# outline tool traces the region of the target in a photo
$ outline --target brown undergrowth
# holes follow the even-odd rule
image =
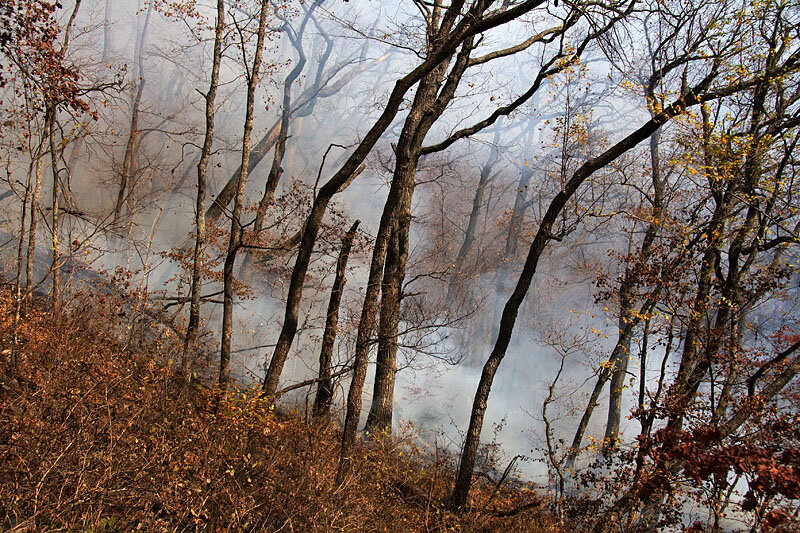
[[[183,385],[174,371],[180,340],[154,325],[148,339],[125,339],[125,306],[108,295],[85,296],[58,317],[48,313],[46,300],[29,303],[19,326],[17,369],[10,366],[14,306],[6,293],[0,302],[3,376],[0,397],[0,530],[11,531],[494,531],[553,531],[557,529],[529,491],[503,488],[491,498],[495,486],[477,480],[471,513],[453,514],[444,508],[453,472],[451,459],[435,460],[402,441],[374,439],[359,446],[360,459],[343,485],[334,484],[340,430],[334,422],[308,424],[299,414],[279,415],[252,391],[238,390],[220,400],[210,388]]]

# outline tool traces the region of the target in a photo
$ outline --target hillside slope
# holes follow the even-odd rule
[[[493,484],[477,482],[472,511],[456,517],[443,507],[450,487],[452,462],[446,457],[434,461],[405,443],[374,440],[360,447],[361,460],[343,485],[334,485],[338,445],[338,426],[333,421],[308,425],[300,414],[276,415],[273,408],[250,391],[239,391],[222,400],[210,389],[197,385],[185,386],[176,373],[180,342],[172,334],[156,339],[125,337],[126,321],[119,301],[108,295],[84,295],[61,317],[50,314],[45,300],[29,302],[19,326],[18,363],[14,370],[10,364],[13,335],[13,309],[10,296],[5,292],[0,299],[3,379],[0,394],[0,530],[17,531],[499,531],[558,531],[527,489],[502,489],[492,498]]]

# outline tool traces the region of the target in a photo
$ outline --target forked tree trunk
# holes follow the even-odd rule
[[[444,83],[450,58],[444,59],[427,75],[421,80],[399,138],[396,153],[396,163],[391,186],[382,215],[373,253],[365,298],[359,323],[354,360],[353,373],[348,394],[337,482],[341,483],[350,467],[352,448],[355,442],[361,413],[363,387],[366,375],[370,346],[370,338],[376,321],[381,280],[391,233],[400,229],[400,222],[410,224],[411,203],[415,184],[416,167],[425,137],[430,129],[453,97],[461,76],[466,68],[473,41],[472,36],[464,40],[452,70]],[[398,262],[394,278],[401,279],[404,275],[405,265]],[[393,388],[393,376],[390,383]]]
[[[255,91],[258,84],[265,38],[267,18],[270,3],[266,0],[261,0],[260,12],[256,46],[251,71],[247,81],[247,94],[246,111],[242,143],[241,174],[238,179],[233,211],[232,210],[230,235],[223,270],[223,313],[219,376],[218,381],[220,389],[224,392],[227,388],[230,377],[230,358],[233,333],[233,275],[236,256],[241,243],[241,235],[242,229],[241,218],[244,200],[244,191],[248,175],[248,162],[250,157],[255,97]],[[243,58],[246,64],[245,42],[241,42]]]
[[[190,306],[189,320],[183,346],[182,372],[186,380],[190,374],[192,359],[190,355],[194,349],[197,339],[200,321],[201,292],[202,288],[206,232],[205,209],[205,201],[207,178],[207,170],[213,144],[213,136],[215,124],[215,103],[218,86],[221,60],[222,41],[224,36],[225,20],[225,9],[224,0],[217,0],[217,16],[211,73],[209,89],[205,96],[206,106],[205,114],[206,126],[204,140],[197,168],[197,189],[195,224],[196,234],[192,267]]]
[[[437,47],[422,63],[396,82],[388,98],[383,111],[342,166],[319,190],[303,228],[301,240],[290,283],[283,323],[263,384],[263,395],[271,397],[275,395],[280,376],[297,330],[299,307],[302,297],[304,283],[316,239],[327,207],[333,196],[348,185],[369,153],[397,115],[407,92],[421,79],[454,53],[465,40],[479,33],[501,25],[532,10],[541,4],[541,0],[527,0],[487,19],[472,17],[462,19],[454,30],[454,26],[461,15],[460,11],[464,4],[463,0],[454,0],[450,6],[444,9],[440,33],[443,37],[437,43]]]
[[[313,407],[313,416],[322,417],[328,414],[333,398],[333,387],[331,372],[333,349],[337,333],[339,310],[343,292],[346,282],[346,269],[349,256],[360,221],[356,220],[343,238],[337,263],[335,277],[327,310],[325,329],[323,334],[319,360],[318,384]]]
[[[253,235],[258,238],[262,232],[267,212],[273,201],[275,192],[284,171],[282,167],[286,149],[286,145],[292,112],[292,89],[295,82],[305,68],[306,58],[303,47],[303,39],[306,26],[312,16],[314,9],[325,0],[317,0],[307,10],[296,35],[287,33],[299,57],[294,67],[287,76],[284,82],[282,108],[278,136],[275,146],[272,165],[267,179],[262,197],[258,205],[252,231]],[[242,265],[243,271],[262,254],[253,250],[248,250]]]

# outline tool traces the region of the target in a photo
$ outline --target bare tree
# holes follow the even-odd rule
[[[224,0],[218,0],[211,73],[208,92],[204,95],[206,105],[205,110],[206,126],[204,140],[197,168],[197,190],[195,218],[195,243],[192,264],[190,306],[189,320],[183,347],[183,359],[182,363],[184,376],[188,376],[191,362],[189,354],[196,344],[200,320],[201,289],[202,289],[206,235],[205,202],[208,164],[211,156],[215,123],[215,104],[219,81],[219,77],[225,26],[225,9]]]
[[[255,95],[262,66],[262,57],[267,29],[267,16],[270,8],[268,0],[261,0],[259,17],[256,33],[256,43],[252,64],[248,63],[246,41],[243,36],[243,28],[238,28],[241,39],[240,43],[247,87],[247,96],[242,143],[241,173],[237,181],[237,186],[233,209],[231,213],[231,226],[229,240],[224,262],[223,281],[223,303],[222,338],[220,352],[219,386],[224,391],[227,387],[230,376],[230,359],[233,330],[233,300],[234,266],[237,253],[240,247],[243,228],[241,220],[244,198],[244,191],[249,169],[247,163],[250,157]]]

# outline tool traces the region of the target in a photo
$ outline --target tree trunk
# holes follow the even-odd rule
[[[684,111],[687,107],[701,102],[702,93],[715,77],[715,74],[703,80],[688,93],[671,104],[655,117],[595,158],[590,159],[579,168],[566,183],[564,188],[552,200],[544,216],[531,246],[517,285],[506,303],[502,315],[495,345],[483,369],[472,407],[469,424],[450,503],[453,508],[459,509],[466,505],[489,394],[497,370],[507,351],[519,309],[537,268],[539,259],[549,241],[553,238],[552,229],[563,208],[582,183],[596,171],[604,167],[645,140],[663,124]]]
[[[52,236],[51,245],[52,259],[51,263],[52,279],[52,287],[51,296],[53,313],[57,314],[60,308],[60,292],[61,288],[60,269],[59,236],[59,226],[60,222],[59,209],[59,197],[60,193],[59,182],[59,175],[57,162],[58,158],[55,142],[55,109],[51,104],[47,112],[50,116],[48,133],[50,150],[52,174],[52,193],[51,206],[52,210],[51,219],[51,228]]]
[[[244,201],[244,191],[248,174],[248,165],[251,149],[251,139],[256,88],[258,84],[265,38],[267,18],[269,4],[266,0],[262,0],[261,5],[255,53],[250,74],[248,78],[246,111],[242,143],[241,174],[238,179],[231,221],[230,235],[224,264],[223,277],[223,309],[222,336],[220,353],[219,386],[222,391],[226,391],[230,376],[230,359],[233,330],[232,326],[233,318],[233,273],[236,256],[241,243],[242,224],[240,220]],[[245,42],[241,43],[243,58],[246,64]]]
[[[360,221],[356,220],[344,237],[342,241],[340,252],[337,262],[335,277],[327,310],[326,321],[319,359],[319,379],[313,407],[313,416],[322,417],[328,414],[333,398],[333,385],[331,375],[331,369],[333,349],[337,333],[339,310],[343,292],[346,282],[346,269],[349,256]]]
[[[42,168],[44,153],[46,135],[50,128],[49,121],[50,114],[47,114],[43,131],[36,156],[33,164],[34,170],[34,184],[31,197],[30,212],[30,223],[28,231],[28,242],[26,254],[26,288],[25,292],[28,293],[34,289],[35,285],[34,273],[35,260],[36,234],[39,212],[39,198],[41,194],[42,180]]]
[[[475,239],[475,232],[480,212],[483,206],[486,188],[490,181],[492,171],[498,159],[499,154],[497,149],[497,145],[500,128],[495,130],[495,138],[489,158],[481,169],[479,181],[475,193],[463,241],[453,265],[453,274],[448,285],[448,290],[446,298],[448,305],[452,303],[455,295],[454,292],[456,288],[463,276],[463,272],[464,264]]]
[[[497,278],[496,293],[498,297],[503,297],[506,293],[507,289],[506,285],[511,265],[514,261],[516,256],[519,243],[519,238],[524,220],[524,215],[528,202],[528,186],[533,175],[533,171],[529,167],[524,167],[521,172],[514,204],[509,223],[504,254]]]
[[[212,66],[209,89],[205,96],[206,106],[205,112],[206,126],[204,140],[199,161],[197,165],[197,189],[195,222],[196,234],[192,266],[190,311],[188,324],[183,346],[182,372],[185,380],[190,375],[192,359],[190,355],[196,344],[200,321],[201,292],[202,288],[206,232],[205,209],[205,201],[207,178],[207,170],[213,144],[213,136],[215,124],[215,103],[218,86],[225,24],[225,9],[224,0],[217,0],[217,19],[215,29]]]
[[[123,160],[117,197],[114,210],[112,226],[116,227],[122,216],[123,205],[132,193],[132,186],[131,181],[135,172],[135,156],[137,148],[137,140],[140,133],[139,128],[139,110],[145,84],[144,65],[144,49],[154,2],[150,2],[136,49],[136,58],[138,74],[138,79],[136,91],[132,104],[131,113],[130,128]]]
[[[112,0],[105,0],[105,5],[103,29],[103,47],[101,60],[104,64],[107,61],[112,49],[112,32],[111,28],[112,6]]]
[[[365,432],[372,434],[380,432],[391,433],[392,427],[394,388],[397,369],[396,361],[398,346],[398,335],[402,285],[408,253],[408,225],[404,219],[410,219],[410,211],[407,217],[401,215],[396,227],[391,236],[384,269],[384,275],[381,290],[381,303],[378,336],[378,348],[372,401],[365,428]]]

